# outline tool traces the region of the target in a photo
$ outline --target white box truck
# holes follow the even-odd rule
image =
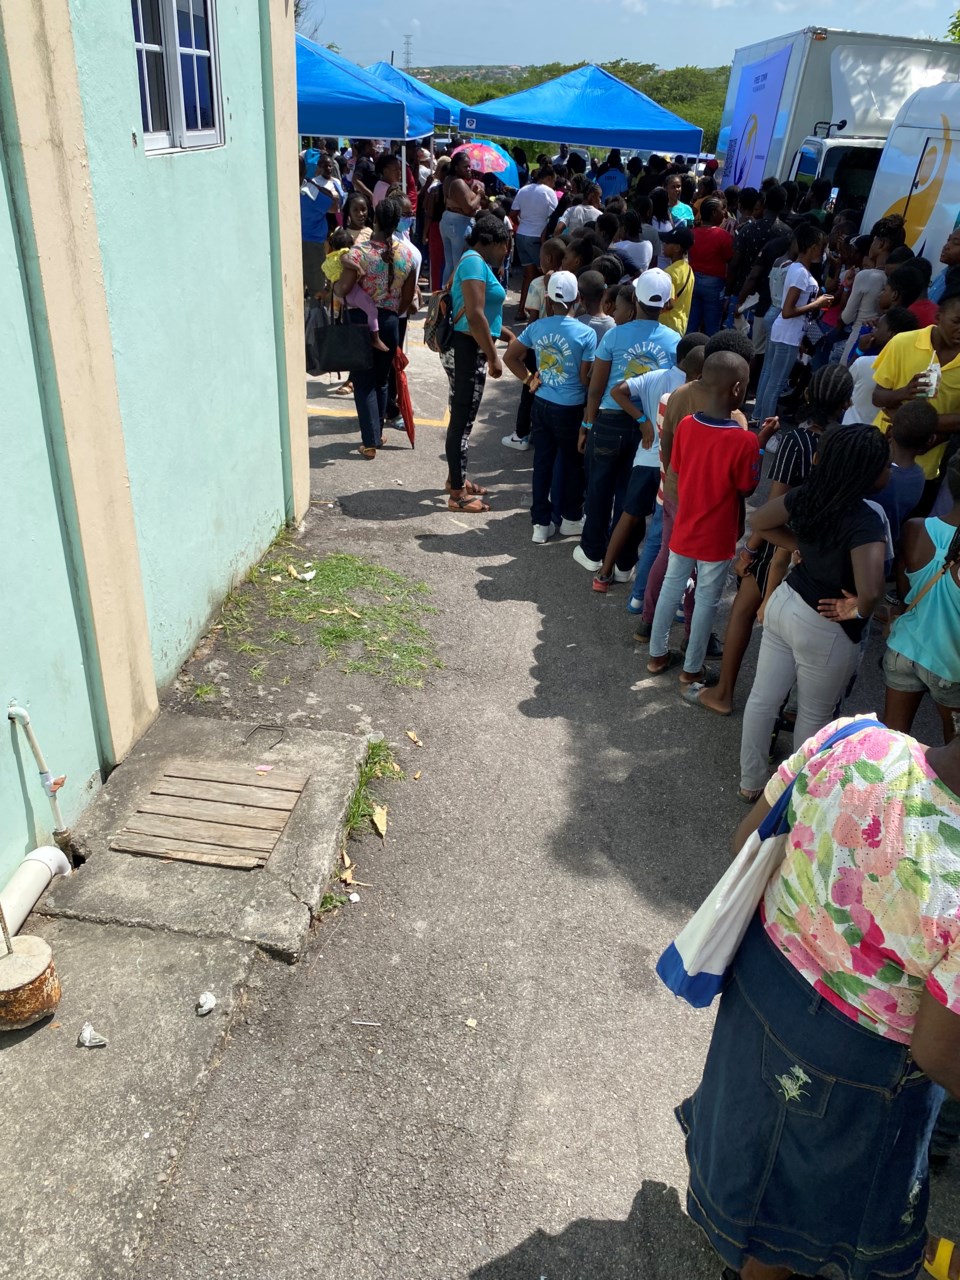
[[[812,27],[737,49],[735,53],[719,135],[718,152],[724,184],[757,185],[765,177],[792,178],[805,187],[820,176],[838,190],[838,207],[864,209],[885,141],[896,116],[906,99],[920,89],[960,79],[960,44]]]
[[[865,231],[881,218],[893,214],[904,216],[907,244],[917,254],[927,257],[934,266],[935,277],[942,271],[939,256],[944,243],[960,223],[960,84],[953,83],[922,89],[911,96],[903,105],[894,122],[882,154],[863,221]]]

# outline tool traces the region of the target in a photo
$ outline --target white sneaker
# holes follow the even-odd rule
[[[602,568],[602,560],[592,560],[588,557],[579,544],[578,544],[573,553],[573,557],[576,562],[591,572],[595,573]]]
[[[529,437],[522,438],[516,435],[516,432],[502,438],[502,445],[521,451],[527,451],[530,447],[530,441]]]
[[[613,573],[613,581],[620,584],[630,582],[634,577],[635,571],[634,567],[627,571],[621,570],[615,567]]]
[[[559,528],[560,535],[566,537],[575,536],[579,537],[582,533],[584,524],[583,518],[577,521],[562,519]]]
[[[546,543],[549,538],[553,536],[556,531],[556,526],[552,523],[545,525],[534,524],[533,527],[532,541],[537,544],[541,544]]]

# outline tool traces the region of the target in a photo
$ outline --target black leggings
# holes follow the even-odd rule
[[[487,375],[487,358],[471,334],[455,331],[451,348],[442,355],[442,363],[450,382],[449,423],[446,434],[445,451],[449,469],[451,488],[456,491],[463,489],[466,473],[469,437],[479,409]]]

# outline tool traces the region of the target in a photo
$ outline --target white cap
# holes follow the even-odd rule
[[[634,284],[636,296],[641,305],[651,308],[662,308],[671,300],[673,290],[671,278],[666,272],[658,268],[652,268],[637,278]]]
[[[560,270],[552,273],[547,283],[546,291],[548,297],[553,301],[569,305],[577,300],[579,289],[577,277],[572,272]]]

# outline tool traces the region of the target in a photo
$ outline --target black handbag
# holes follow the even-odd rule
[[[308,369],[312,372],[367,372],[373,368],[373,352],[369,327],[351,321],[346,307],[342,307],[339,321],[332,321],[323,307],[318,304],[307,316],[307,341]]]

